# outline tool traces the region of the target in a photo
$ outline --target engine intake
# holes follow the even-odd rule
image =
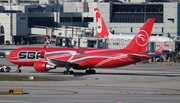
[[[34,69],[37,71],[41,72],[50,71],[48,70],[56,69],[56,66],[51,65],[47,64],[47,62],[38,61],[34,63]]]

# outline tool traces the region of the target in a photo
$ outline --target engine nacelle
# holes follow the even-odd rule
[[[34,63],[34,69],[37,71],[41,72],[50,71],[48,70],[56,69],[56,66],[51,65],[47,64],[47,62],[38,61]]]

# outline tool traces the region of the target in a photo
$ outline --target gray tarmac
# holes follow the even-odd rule
[[[43,73],[37,72],[31,67],[22,67],[22,73],[16,73],[12,72],[8,73],[0,73],[0,75],[17,75],[40,76],[44,76],[56,78],[56,81],[0,81],[0,90],[19,89],[23,89],[23,91],[30,94],[18,95],[0,95],[0,103],[180,103],[180,63],[168,62],[158,62],[154,63],[139,63],[135,65],[131,65],[119,68],[107,69],[96,69],[97,74],[89,75],[85,74],[83,70],[74,70],[75,74],[73,75],[64,75],[63,72],[66,68],[58,68],[58,69]],[[0,58],[0,63],[10,66],[13,70],[17,69],[5,59]]]

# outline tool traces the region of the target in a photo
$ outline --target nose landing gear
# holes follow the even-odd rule
[[[73,71],[69,71],[71,67],[68,65],[66,65],[66,71],[63,72],[63,74],[74,74],[74,72]]]
[[[23,71],[19,68],[22,66],[16,65],[17,69],[15,72],[20,73]]]

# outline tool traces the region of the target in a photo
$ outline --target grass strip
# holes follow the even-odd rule
[[[35,75],[35,78],[33,80],[29,79],[29,76],[25,76],[13,75],[0,75],[0,81],[55,81],[53,79],[46,77],[36,77]]]

